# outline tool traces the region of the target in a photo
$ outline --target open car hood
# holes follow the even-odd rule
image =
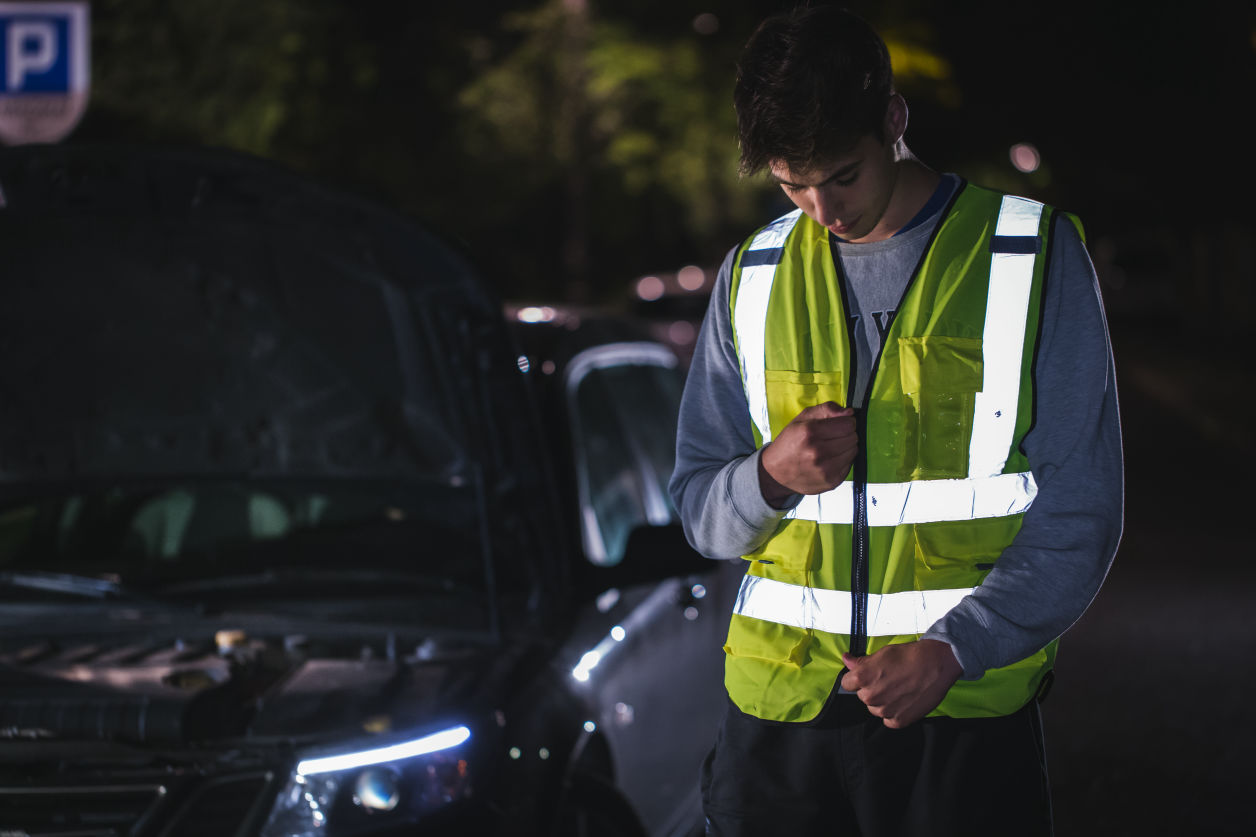
[[[382,631],[315,635],[246,630],[197,631],[194,619],[181,626],[188,638],[173,640],[157,635],[49,642],[36,639],[0,652],[0,739],[115,740],[138,744],[176,744],[248,737],[304,737],[361,725],[362,719],[382,716],[413,725],[428,716],[476,701],[483,689],[501,688],[497,681],[514,658],[513,653],[477,640],[401,637]]]
[[[0,491],[34,483],[97,478],[233,474],[455,478],[475,450],[476,399],[469,394],[474,346],[486,329],[501,328],[498,310],[461,259],[423,230],[377,207],[325,189],[254,158],[218,151],[52,146],[0,151],[0,250],[4,262],[0,313]]]

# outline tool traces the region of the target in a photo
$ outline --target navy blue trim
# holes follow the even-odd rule
[[[775,265],[780,263],[783,256],[784,247],[748,250],[743,253],[740,264],[742,268],[766,265]]]
[[[1036,255],[1041,252],[1042,244],[1042,237],[1037,235],[1029,236],[1009,236],[993,235],[990,241],[990,253],[1029,255]]]
[[[946,205],[957,189],[961,181],[958,175],[948,173],[941,175],[940,182],[924,206],[904,226],[894,233],[894,237],[900,235],[924,223]]]

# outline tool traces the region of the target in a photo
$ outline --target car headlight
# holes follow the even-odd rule
[[[465,750],[471,735],[468,727],[458,726],[412,740],[366,749],[350,750],[302,758],[280,794],[261,833],[262,837],[319,837],[326,834],[348,834],[385,824],[378,819],[412,819],[469,796],[472,784]]]

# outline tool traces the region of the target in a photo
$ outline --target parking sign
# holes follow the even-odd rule
[[[8,144],[60,141],[75,127],[85,111],[89,92],[89,8],[87,2],[0,2],[0,140]]]

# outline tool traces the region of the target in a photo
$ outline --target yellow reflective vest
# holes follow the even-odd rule
[[[1015,536],[1038,490],[1020,445],[1033,420],[1033,361],[1050,228],[1059,213],[1039,203],[963,184],[941,219],[888,329],[863,404],[858,406],[860,453],[846,481],[825,494],[805,496],[748,562],[725,644],[727,693],[744,712],[768,720],[803,722],[816,718],[843,672],[841,653],[869,654],[890,644],[915,640],[979,584]],[[827,401],[851,405],[855,362],[842,288],[825,229],[797,210],[761,229],[743,244],[733,266],[730,301],[734,334],[756,445],[765,445],[805,407]],[[953,686],[933,714],[960,718],[1011,714],[1034,696],[1055,658],[1055,642],[1030,657]]]

